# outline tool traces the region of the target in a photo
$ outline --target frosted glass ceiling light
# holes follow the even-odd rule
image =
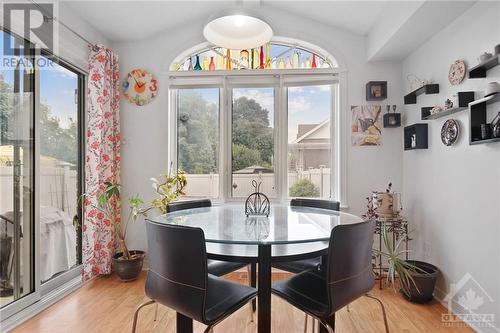
[[[267,23],[260,19],[253,16],[249,16],[244,14],[228,14],[219,16],[209,22],[204,28],[203,32],[204,36],[208,41],[217,46],[229,49],[234,49],[238,50],[256,48],[270,41],[273,35],[272,29]]]

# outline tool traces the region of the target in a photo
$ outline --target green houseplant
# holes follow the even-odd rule
[[[122,186],[119,184],[109,182],[105,182],[102,191],[97,194],[97,205],[90,204],[92,207],[102,212],[114,230],[117,243],[118,250],[112,258],[116,273],[122,281],[131,281],[137,279],[142,269],[145,252],[138,250],[130,250],[126,241],[126,237],[128,226],[131,221],[135,222],[139,216],[147,216],[149,211],[156,209],[161,213],[166,213],[166,208],[168,203],[176,200],[182,195],[187,184],[186,174],[180,170],[176,173],[172,173],[172,166],[168,173],[160,175],[160,180],[152,179],[154,188],[159,198],[154,198],[149,205],[144,206],[144,201],[138,194],[127,199],[129,210],[124,224],[114,215],[115,205],[120,209],[122,204],[122,200],[120,190]],[[77,216],[75,216],[76,223],[79,223]],[[81,198],[82,199],[88,194],[83,194]]]
[[[389,234],[388,228],[383,224],[381,230],[381,236],[386,251],[374,250],[375,254],[381,255],[388,260],[388,266],[387,281],[395,288],[396,277],[399,277],[400,291],[405,298],[413,302],[424,303],[433,299],[433,294],[438,272],[438,268],[431,264],[425,262],[413,260],[405,260],[400,258],[408,251],[401,249],[404,238],[399,238],[394,245]]]

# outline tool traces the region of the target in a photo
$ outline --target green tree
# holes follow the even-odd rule
[[[289,191],[290,197],[319,197],[320,193],[319,192],[319,188],[315,185],[307,178],[302,178],[290,187]]]
[[[179,99],[178,120],[178,159],[179,167],[187,173],[201,174],[202,173],[217,172],[218,127],[218,114],[217,105],[207,102],[199,93],[190,91],[188,92],[183,92]]]
[[[254,164],[258,164],[262,166],[266,166],[272,164],[272,157],[274,152],[273,148],[274,144],[273,131],[269,121],[269,111],[265,109],[258,103],[254,100],[246,97],[240,97],[233,102],[233,124],[232,133],[233,144],[240,145],[259,152],[260,160],[256,161],[251,161],[251,164],[242,166],[246,167]],[[233,159],[238,159],[238,156],[234,156],[235,152],[233,149]]]
[[[254,165],[262,165],[262,160],[259,151],[240,144],[233,144],[232,149],[233,160],[232,161],[232,169],[235,171],[243,169],[246,167]]]

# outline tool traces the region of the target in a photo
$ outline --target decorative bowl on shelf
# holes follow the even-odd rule
[[[500,92],[500,84],[497,82],[491,82],[487,84],[487,86],[485,90],[485,97],[487,97],[491,96]]]
[[[485,52],[478,57],[479,63],[485,62],[487,60],[493,57],[494,56],[490,53]]]

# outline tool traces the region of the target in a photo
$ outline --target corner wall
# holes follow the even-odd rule
[[[429,150],[405,152],[403,156],[403,192],[404,208],[414,229],[413,238],[414,258],[431,262],[440,268],[441,274],[437,287],[437,296],[442,299],[450,290],[450,284],[458,282],[466,273],[470,273],[494,301],[486,300],[475,312],[495,314],[495,328],[477,328],[484,332],[499,332],[500,318],[500,143],[469,145],[469,128],[468,110],[450,116],[428,121],[421,121],[419,108],[444,103],[445,99],[459,91],[476,91],[476,99],[482,97],[487,82],[500,81],[500,66],[490,70],[486,79],[467,79],[459,86],[451,86],[447,80],[449,66],[457,59],[464,59],[468,67],[476,65],[478,56],[485,51],[492,52],[495,45],[500,43],[500,2],[479,2],[405,59],[403,63],[403,79],[405,93],[411,90],[405,77],[411,73],[440,85],[440,95],[419,95],[416,105],[406,105],[406,125],[423,122],[429,124]],[[443,146],[439,135],[443,124],[449,118],[458,119],[461,126],[460,140],[451,147]],[[490,122],[494,112],[500,111],[500,102],[490,106]],[[459,290],[460,296],[468,290]]]

